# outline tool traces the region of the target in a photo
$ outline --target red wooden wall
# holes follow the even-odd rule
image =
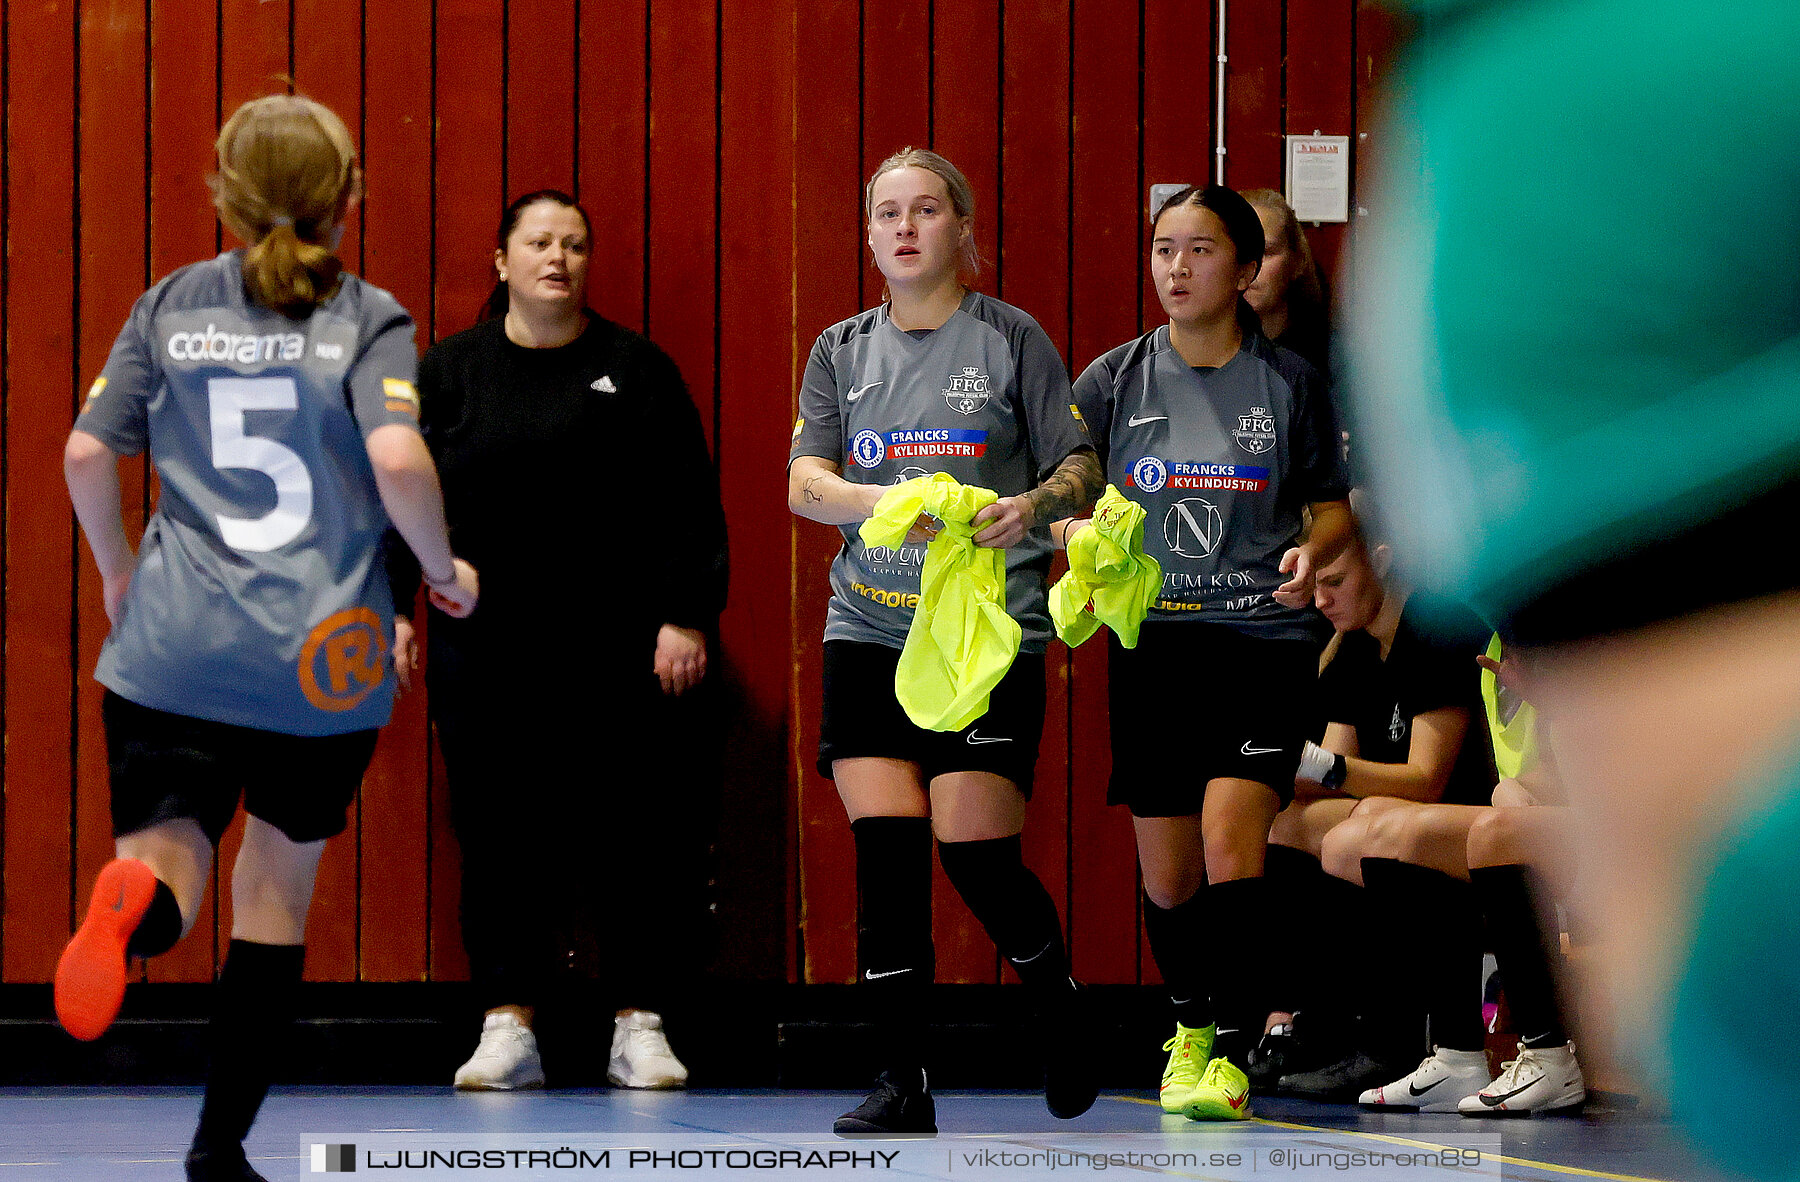
[[[4,273],[0,278],[4,592],[0,982],[45,982],[110,841],[98,688],[89,676],[106,625],[96,573],[74,530],[58,461],[76,407],[133,299],[152,279],[223,244],[202,183],[216,126],[241,100],[292,84],[342,113],[363,146],[368,198],[343,242],[348,263],[415,311],[423,344],[469,325],[489,285],[492,225],[509,194],[551,185],[578,192],[596,222],[591,302],[605,315],[648,332],[680,362],[710,432],[728,499],[735,579],[718,664],[730,700],[719,890],[725,972],[826,983],[853,976],[854,892],[849,835],[830,786],[812,772],[826,569],[836,532],[789,517],[783,470],[798,372],[815,334],[876,298],[860,226],[860,184],[875,162],[906,143],[931,145],[958,161],[978,188],[984,287],[1037,315],[1074,369],[1155,321],[1143,267],[1143,207],[1148,184],[1210,177],[1214,4],[1208,0],[1041,0],[1003,5],[987,0],[507,0],[91,0],[35,5],[2,0]],[[327,852],[311,925],[308,976],[324,980],[456,979],[467,971],[456,929],[457,857],[420,697],[403,700],[344,835]],[[1051,710],[1027,834],[1028,856],[1065,910],[1079,974],[1102,983],[1152,979],[1140,942],[1128,819],[1101,804],[1105,780],[1104,655],[1053,652]],[[1227,182],[1279,188],[1283,131],[1359,134],[1358,168],[1367,163],[1369,94],[1393,34],[1371,0],[1230,0]],[[993,950],[940,878],[937,905],[940,975],[946,980],[1000,980]],[[195,934],[148,970],[154,980],[206,980],[222,952],[230,897],[217,893]],[[154,483],[138,462],[127,465],[128,521],[141,525]],[[1342,249],[1343,227],[1322,227],[1313,242],[1329,267]]]

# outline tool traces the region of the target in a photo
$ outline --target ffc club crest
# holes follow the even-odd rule
[[[963,415],[971,415],[980,411],[987,403],[990,396],[988,375],[975,366],[964,366],[959,373],[950,377],[946,388],[942,391],[951,409]]]
[[[1231,433],[1238,444],[1252,454],[1260,454],[1271,449],[1276,441],[1275,420],[1269,409],[1261,406],[1253,406],[1247,414],[1238,417],[1238,428]]]

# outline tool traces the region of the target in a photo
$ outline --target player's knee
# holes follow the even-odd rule
[[[1368,822],[1353,818],[1334,827],[1326,834],[1321,843],[1321,866],[1335,877],[1353,882],[1361,882],[1361,860],[1364,855],[1368,826]]]
[[[1481,866],[1509,864],[1518,860],[1520,827],[1514,808],[1490,808],[1483,811],[1470,827],[1467,839],[1467,854],[1469,866]]]

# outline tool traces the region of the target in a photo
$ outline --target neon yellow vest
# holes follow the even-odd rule
[[[1103,624],[1113,629],[1126,649],[1136,647],[1141,623],[1160,591],[1163,575],[1158,561],[1143,551],[1143,524],[1146,511],[1109,484],[1095,507],[1090,527],[1077,532],[1067,543],[1069,570],[1051,589],[1048,605],[1059,636],[1070,647],[1079,646]]]
[[[972,517],[999,498],[992,490],[963,485],[941,472],[900,483],[883,494],[874,514],[860,526],[860,535],[867,546],[898,548],[921,512],[939,518],[944,526],[927,547],[918,602],[896,670],[896,696],[910,719],[923,729],[958,732],[988,711],[990,690],[1003,678],[1018,652],[1023,629],[1005,610],[1005,550],[974,545]]]
[[[1499,687],[1495,674],[1484,667],[1481,673],[1481,691],[1495,756],[1496,769],[1502,778],[1516,778],[1524,767],[1536,760],[1536,709],[1528,702],[1521,702],[1511,719],[1503,723],[1500,718]],[[1500,661],[1503,645],[1496,633],[1490,640],[1485,654],[1493,660]]]

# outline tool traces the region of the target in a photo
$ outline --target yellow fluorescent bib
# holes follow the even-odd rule
[[[859,532],[866,546],[899,548],[921,512],[942,520],[943,528],[927,546],[917,607],[898,663],[895,681],[897,698],[910,719],[923,729],[958,732],[988,711],[990,690],[1003,678],[1018,652],[1023,629],[1005,610],[1005,551],[973,544],[973,515],[999,499],[993,490],[964,485],[942,472],[906,481],[887,490]]]
[[[1492,739],[1497,770],[1501,778],[1516,778],[1527,764],[1535,761],[1537,753],[1535,708],[1528,702],[1521,702],[1509,721],[1502,721],[1500,717],[1499,690],[1498,680],[1492,671],[1483,668],[1480,675],[1480,683],[1488,725]],[[1501,660],[1503,647],[1500,637],[1496,634],[1490,640],[1486,655],[1497,661]]]
[[[1144,509],[1109,484],[1096,506],[1090,527],[1077,532],[1067,543],[1069,570],[1051,589],[1048,606],[1060,638],[1071,647],[1079,646],[1104,624],[1112,628],[1125,648],[1136,648],[1140,625],[1159,593],[1162,581],[1161,565],[1143,551]]]

